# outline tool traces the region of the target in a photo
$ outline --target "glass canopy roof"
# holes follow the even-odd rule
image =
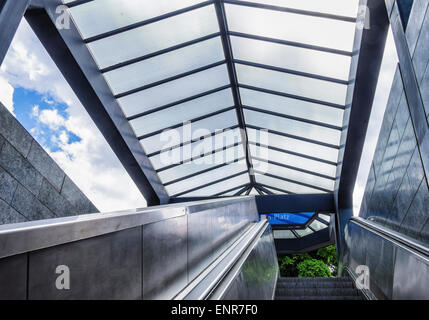
[[[330,214],[318,213],[311,212],[307,213],[300,213],[268,214],[268,219],[273,229],[273,234],[275,239],[292,239],[301,238],[321,230],[328,228],[330,223],[331,218]]]
[[[230,196],[246,194],[320,193],[333,192],[349,74],[359,0],[257,0],[249,1],[227,0],[220,1],[182,0],[113,0],[65,1],[83,39],[136,135],[170,197],[213,196]]]

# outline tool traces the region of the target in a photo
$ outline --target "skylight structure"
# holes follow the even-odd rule
[[[334,187],[353,45],[359,0],[271,0],[249,1],[147,0],[76,0],[63,2],[68,6],[73,22],[119,106],[117,112],[125,116],[158,178],[170,198],[259,194],[331,193]]]

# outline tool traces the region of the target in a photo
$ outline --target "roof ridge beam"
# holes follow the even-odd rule
[[[238,84],[238,80],[233,58],[232,47],[228,33],[228,28],[223,0],[215,0],[214,3],[220,30],[224,54],[227,62],[228,76],[231,84],[234,103],[236,107],[236,111],[242,142],[246,157],[246,161],[251,185],[255,184],[255,178],[253,172],[253,166],[248,145],[248,138],[246,128],[244,115]]]

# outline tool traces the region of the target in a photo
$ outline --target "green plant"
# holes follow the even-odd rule
[[[336,249],[335,245],[331,245],[324,248],[321,248],[316,251],[300,254],[293,254],[281,256],[278,257],[280,273],[282,277],[297,277],[301,276],[318,277],[326,277],[335,276],[337,273],[337,262]]]
[[[330,269],[332,274],[335,275],[337,274],[337,267],[338,263],[336,250],[336,246],[335,245],[331,245],[326,247],[318,249],[317,251],[317,255],[329,268]]]
[[[330,270],[328,266],[322,261],[317,259],[311,259],[305,260],[301,262],[297,265],[298,273],[298,277],[329,277],[332,275]]]

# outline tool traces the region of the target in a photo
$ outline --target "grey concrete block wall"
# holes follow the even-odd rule
[[[4,106],[0,102],[0,224],[4,224],[43,219],[98,212],[96,207],[92,203],[36,141]]]
[[[407,94],[399,66],[395,74],[374,156],[361,207],[360,216],[374,220],[385,226],[408,236],[429,245],[429,188],[422,157],[428,157],[417,141],[413,119],[410,112],[415,108],[422,108],[407,101]],[[429,116],[429,73],[428,69],[429,55],[429,2],[425,0],[415,0],[405,34],[415,73],[424,105],[426,116]]]

